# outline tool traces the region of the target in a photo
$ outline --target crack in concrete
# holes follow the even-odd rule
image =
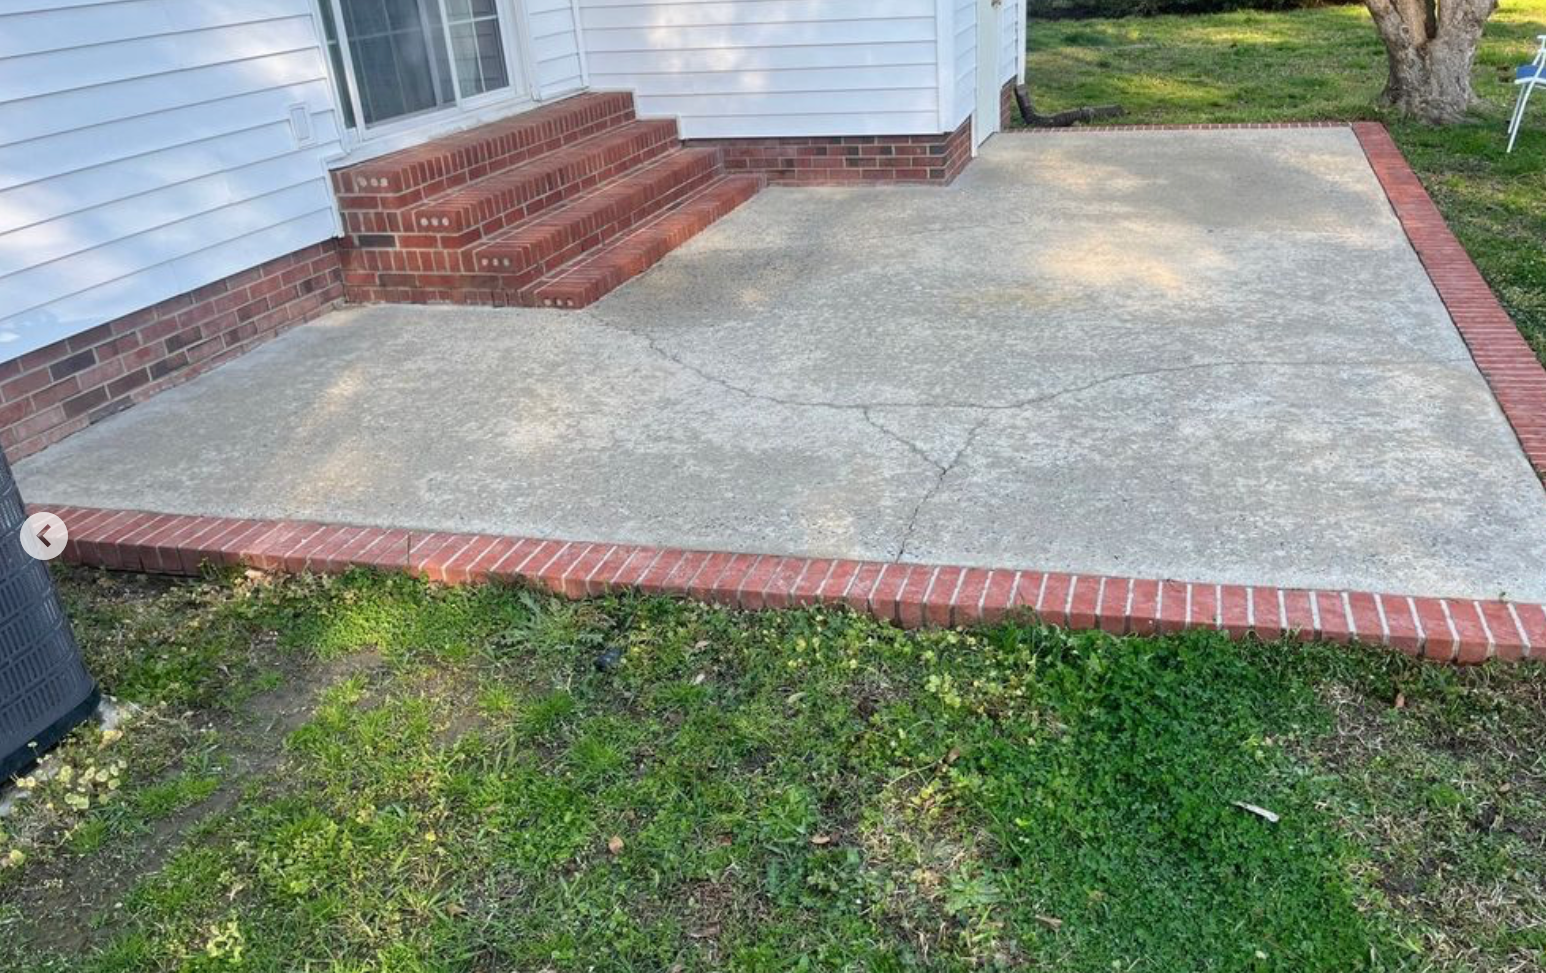
[[[979,433],[991,418],[991,414],[980,417],[969,429],[960,446],[949,462],[939,467],[939,474],[932,485],[924,493],[915,504],[903,529],[901,538],[892,562],[900,562],[904,556],[916,530],[917,523],[923,509],[943,488],[946,479],[970,449]]]
[[[861,412],[867,423],[878,431],[902,445],[935,468],[937,474],[933,482],[914,505],[901,532],[901,537],[891,558],[892,562],[899,562],[906,554],[922,510],[943,487],[946,479],[970,448],[979,432],[983,429],[993,413],[982,414],[968,429],[951,458],[942,464],[915,442],[877,420],[869,407]]]
[[[1279,367],[1334,368],[1387,368],[1420,365],[1471,364],[1470,356],[1353,360],[1302,359],[1245,359],[1202,362],[1124,371],[1082,384],[1049,391],[1007,402],[988,402],[937,400],[871,400],[850,402],[780,396],[758,391],[735,383],[688,361],[662,346],[658,338],[650,331],[632,328],[593,318],[592,323],[602,328],[643,340],[650,352],[712,384],[752,399],[790,407],[824,408],[863,412],[868,410],[890,408],[948,409],[990,411],[1015,411],[1118,382],[1152,376],[1184,373],[1214,369]]]
[[[1048,391],[1006,403],[935,401],[872,401],[848,402],[778,396],[739,385],[687,360],[663,346],[653,331],[622,326],[593,315],[591,322],[604,329],[641,339],[653,354],[707,382],[750,399],[793,408],[821,408],[858,413],[865,423],[909,451],[936,470],[936,478],[916,503],[903,528],[893,561],[901,561],[910,545],[924,507],[943,489],[946,480],[960,463],[995,413],[1016,411],[1120,382],[1148,377],[1227,368],[1387,368],[1416,365],[1471,364],[1470,355],[1440,358],[1380,359],[1345,361],[1317,359],[1238,359],[1165,366],[1121,372],[1078,385]],[[873,409],[905,409],[971,410],[986,413],[971,425],[950,462],[941,464],[917,443],[874,418]]]
[[[942,464],[920,446],[900,433],[886,426],[877,419],[870,408],[866,407],[861,413],[865,421],[879,432],[904,446],[924,461],[937,470],[943,471],[947,464]]]

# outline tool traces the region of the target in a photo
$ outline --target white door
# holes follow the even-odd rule
[[[973,129],[973,150],[1000,128],[1000,87],[998,75],[1002,0],[977,0],[976,75],[976,104]]]

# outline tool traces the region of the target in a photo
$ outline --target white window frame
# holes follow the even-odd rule
[[[464,98],[460,93],[461,81],[454,69],[454,55],[449,36],[449,24],[443,20],[448,57],[452,59],[453,99],[450,104],[366,126],[351,50],[347,47],[348,37],[339,0],[314,0],[312,13],[321,59],[329,80],[344,152],[328,160],[331,166],[347,165],[402,149],[439,136],[491,121],[542,101],[537,84],[528,16],[521,0],[494,0],[500,23],[501,39],[510,82],[509,86]],[[319,4],[328,4],[339,36],[345,85],[341,86],[328,50],[327,36]],[[347,88],[355,126],[346,126],[339,98],[343,87]]]

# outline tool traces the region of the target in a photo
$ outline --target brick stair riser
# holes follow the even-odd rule
[[[363,303],[388,302],[429,303],[524,303],[518,292],[567,262],[619,236],[651,216],[681,201],[718,177],[717,168],[708,161],[695,161],[691,166],[628,190],[573,224],[557,224],[536,249],[524,249],[519,257],[508,257],[511,267],[494,270],[474,267],[474,252],[433,249],[345,249],[345,283],[350,299]],[[511,291],[508,300],[459,300],[451,291]]]
[[[603,265],[589,264],[583,259],[555,264],[555,272],[545,277],[536,269],[515,275],[422,272],[381,275],[386,283],[356,288],[354,300],[407,303],[578,308],[587,306],[661,260],[665,255],[755,195],[766,182],[761,176],[714,174],[705,188],[699,181],[676,193],[670,207],[619,234],[612,242],[620,248]],[[647,241],[629,241],[628,235],[650,233]]]
[[[674,122],[655,124],[631,136],[561,160],[552,165],[534,164],[530,174],[522,176],[520,168],[509,173],[510,184],[481,192],[477,185],[470,186],[448,199],[408,211],[401,219],[403,228],[396,243],[398,247],[460,249],[559,204],[665,154],[678,144]]]
[[[536,275],[522,274],[523,281],[517,286],[523,289],[545,276],[559,271],[566,265],[634,230],[661,212],[678,205],[704,189],[721,174],[710,171],[699,174],[652,201],[651,205],[634,209],[567,246],[536,266]],[[512,278],[506,281],[507,288],[515,283]],[[523,296],[522,303],[528,303]]]
[[[637,240],[621,240],[614,251],[592,263],[582,261],[573,269],[560,272],[523,293],[523,303],[534,306],[576,309],[587,306],[659,262],[664,256],[755,195],[765,184],[760,177],[743,176],[729,179],[720,178],[717,184],[699,192],[680,209],[665,214],[641,229]]]
[[[340,209],[347,218],[353,215],[362,217],[362,232],[391,232],[370,228],[377,226],[400,226],[390,216],[427,201],[441,194],[494,174],[508,170],[579,141],[635,120],[628,116],[593,126],[534,145],[529,148],[494,161],[479,164],[401,192],[370,196],[339,193]]]
[[[418,246],[429,236],[447,237],[435,245],[457,247],[470,245],[508,225],[572,198],[601,183],[646,163],[678,146],[680,140],[653,135],[647,140],[641,139],[628,156],[590,172],[585,160],[554,177],[542,167],[530,184],[518,178],[519,166],[493,174],[494,178],[511,177],[513,189],[490,201],[479,198],[477,182],[453,189],[451,194],[439,193],[397,210],[343,212],[346,234],[355,246],[365,248],[389,248]],[[466,194],[469,202],[457,204],[455,194]],[[523,213],[512,217],[509,210],[525,208]],[[541,168],[547,159],[537,159],[532,165]],[[404,237],[418,237],[418,242],[405,242]],[[484,226],[485,222],[503,220],[494,226]],[[427,225],[420,220],[436,221]]]
[[[575,239],[571,234],[561,250],[548,252],[545,258],[536,260],[528,256],[525,263],[517,263],[512,259],[513,270],[496,274],[476,273],[469,275],[469,279],[476,282],[475,288],[506,292],[510,295],[507,303],[539,307],[541,302],[526,291],[549,274],[559,270],[567,264],[631,231],[660,212],[678,204],[701,191],[720,174],[709,170],[675,186],[664,194],[652,198],[647,206],[634,208],[613,217],[602,225],[594,226],[587,235]]]
[[[684,182],[710,174],[718,168],[718,160],[710,156],[678,154],[641,171],[625,182],[618,182],[567,209],[549,214],[543,219],[521,227],[477,250],[482,255],[504,255],[527,262],[542,259],[576,239],[609,224],[632,209],[651,206]]]
[[[521,228],[508,238],[490,241],[486,246],[474,249],[474,272],[524,278],[534,267],[544,273],[591,247],[602,245],[644,219],[674,204],[696,185],[699,189],[719,173],[718,156],[704,154],[683,158],[687,160],[679,165],[670,160],[659,164],[646,176],[601,190],[601,195],[576,203],[574,208],[552,212],[536,223]]]
[[[437,140],[429,145],[337,171],[332,178],[343,211],[399,211],[452,188],[516,165],[636,119],[631,95],[624,93],[580,96],[497,123]]]
[[[690,213],[672,214],[662,221],[661,232],[634,246],[621,250],[606,267],[580,268],[534,290],[531,296],[533,305],[575,309],[587,306],[659,262],[664,256],[755,195],[762,186],[762,179],[744,179],[713,199],[711,208]]]
[[[629,95],[588,95],[336,173],[347,234],[340,251],[347,300],[362,303],[448,303],[579,307],[590,303],[644,269],[753,194],[763,180],[739,175],[726,186],[722,152],[708,148],[682,149],[674,121],[637,121]],[[585,258],[620,243],[625,245],[601,262],[587,265]]]
[[[573,243],[544,262],[517,276],[500,279],[504,289],[518,292],[518,302],[526,306],[544,306],[544,302],[532,289],[549,275],[562,272],[566,266],[603,247],[649,222],[656,213],[636,212],[579,241]],[[716,178],[715,174],[707,174],[678,187],[661,200],[662,208],[669,208],[680,204],[703,190]]]

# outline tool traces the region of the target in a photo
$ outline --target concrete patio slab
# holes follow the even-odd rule
[[[17,477],[33,502],[231,516],[282,518],[784,554],[1040,568],[1078,573],[1546,601],[1546,496],[1348,129],[998,136],[952,189],[770,189],[597,306],[583,312],[372,307],[339,312],[19,463]]]

